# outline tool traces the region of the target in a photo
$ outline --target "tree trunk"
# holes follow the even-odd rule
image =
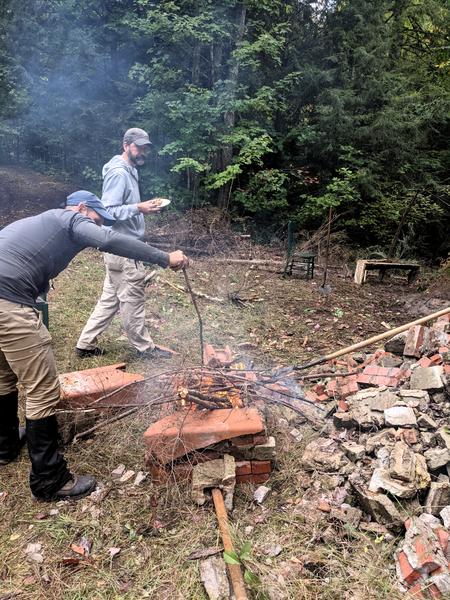
[[[235,58],[231,58],[231,62],[229,70],[228,83],[229,100],[231,104],[235,97],[239,73],[239,63]],[[236,19],[237,30],[235,40],[235,48],[241,44],[244,36],[246,16],[246,8],[243,4],[239,4]],[[231,163],[233,155],[233,146],[229,144],[222,147],[220,154],[219,167],[223,172]],[[219,189],[217,203],[220,208],[226,209],[228,205],[232,182],[229,182]],[[236,115],[234,110],[229,110],[224,113],[225,133],[231,132],[235,125]]]

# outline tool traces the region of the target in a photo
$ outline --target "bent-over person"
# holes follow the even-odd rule
[[[166,253],[137,240],[102,227],[114,224],[114,218],[106,211],[98,197],[88,191],[78,191],[68,197],[66,208],[49,210],[38,215],[16,221],[0,231],[0,468],[17,458],[23,445],[27,443],[31,464],[30,485],[33,496],[40,500],[79,499],[95,489],[96,481],[91,475],[75,475],[70,472],[64,457],[58,452],[57,437],[58,431],[55,409],[60,399],[60,385],[51,343],[51,337],[36,307],[36,298],[49,290],[49,281],[57,276],[79,252],[88,247],[139,261],[143,261],[174,269],[186,267],[189,261],[181,251]],[[18,412],[18,383],[25,392],[25,428],[19,427]]]

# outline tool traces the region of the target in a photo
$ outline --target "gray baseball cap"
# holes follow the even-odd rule
[[[123,144],[129,144],[133,143],[139,146],[150,145],[152,144],[150,140],[147,132],[142,129],[138,128],[129,128],[125,133],[123,139]]]

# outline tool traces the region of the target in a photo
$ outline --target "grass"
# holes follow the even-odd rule
[[[203,600],[206,596],[200,581],[198,563],[186,559],[193,550],[221,544],[212,506],[198,507],[192,504],[188,487],[158,488],[148,479],[139,486],[121,485],[111,479],[111,471],[120,463],[136,471],[143,469],[142,434],[159,413],[148,407],[106,429],[92,439],[68,447],[65,453],[72,470],[94,474],[110,491],[99,504],[89,499],[73,504],[37,504],[31,500],[28,488],[29,461],[26,456],[1,470],[0,495],[0,598],[15,593],[20,600],[137,599]],[[252,502],[252,487],[242,486],[237,490],[232,520],[233,534],[238,548],[248,541],[253,545],[248,566],[261,580],[261,585],[250,592],[253,598],[321,600],[394,600],[401,597],[396,588],[392,555],[396,540],[381,541],[359,531],[331,524],[323,514],[311,519],[308,506],[302,503],[319,480],[301,470],[302,449],[312,432],[293,417],[289,425],[302,429],[304,440],[300,445],[291,439],[279,412],[270,408],[270,428],[276,435],[278,446],[278,467],[269,481],[272,492],[262,508]],[[247,267],[216,265],[211,261],[199,261],[191,271],[192,286],[214,296],[226,297],[231,292],[251,293],[262,301],[240,308],[228,302],[222,304],[200,301],[205,328],[205,340],[219,347],[229,344],[235,350],[240,342],[254,342],[252,357],[258,366],[280,361],[286,364],[303,361],[378,332],[382,319],[396,325],[406,320],[396,302],[405,289],[384,287],[380,297],[373,286],[361,287],[356,300],[351,282],[335,279],[333,297],[326,303],[317,295],[315,282],[284,280],[273,274],[249,271]],[[50,298],[50,326],[59,369],[64,372],[125,361],[129,370],[149,374],[199,362],[198,322],[188,296],[155,281],[148,290],[147,317],[156,341],[175,348],[181,355],[169,362],[136,361],[122,336],[120,322],[116,320],[100,341],[109,354],[88,360],[77,359],[74,352],[75,342],[99,295],[104,272],[99,253],[85,250],[57,280]],[[69,547],[85,536],[93,542],[91,555],[84,559],[74,554]],[[31,562],[24,553],[29,543],[42,543],[43,563]],[[165,271],[159,277],[183,285],[182,275]],[[274,559],[267,554],[268,546],[281,544],[282,553]],[[113,559],[108,550],[113,546],[121,550]],[[254,527],[248,535],[243,532],[248,526]],[[66,559],[80,559],[75,565]]]

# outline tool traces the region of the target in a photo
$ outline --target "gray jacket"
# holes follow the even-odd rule
[[[120,256],[156,264],[166,268],[169,264],[169,255],[140,241],[113,231],[109,228],[99,227],[90,219],[74,211],[59,209],[53,209],[32,217],[18,220],[0,231],[0,298],[17,303],[33,306],[38,295],[48,291],[49,281],[65,269],[75,255],[87,247],[91,247]]]
[[[139,179],[137,169],[128,164],[120,155],[116,155],[107,163],[103,167],[102,174],[103,178],[102,201],[105,207],[115,218],[117,222],[111,227],[114,231],[140,239],[144,238],[145,230],[145,223],[143,214],[138,211],[137,204],[141,201],[138,181]]]

